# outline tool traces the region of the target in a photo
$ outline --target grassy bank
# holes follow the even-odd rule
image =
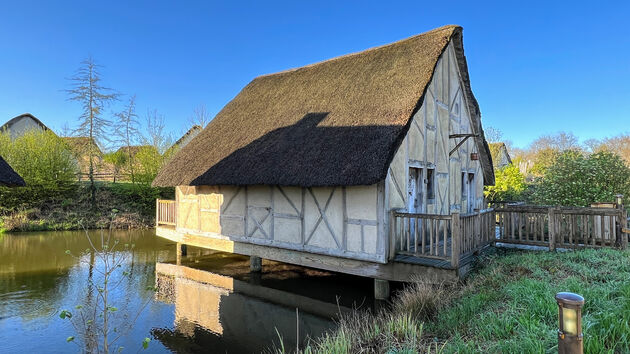
[[[607,353],[630,352],[630,251],[603,249],[559,253],[507,250],[499,250],[487,257],[464,283],[451,286],[434,286],[421,283],[412,284],[394,298],[392,308],[376,315],[358,313],[341,321],[339,329],[303,349],[308,353],[404,353],[427,352],[456,353],[497,352],[557,352],[557,306],[553,296],[560,291],[571,291],[583,295],[586,300],[583,317],[585,353]]]
[[[89,185],[85,183],[78,183],[56,188],[41,186],[32,186],[23,188],[5,189],[0,190],[0,230],[7,231],[27,231],[72,230],[86,228],[97,228],[113,226],[120,229],[153,227],[155,216],[155,198],[174,199],[174,192],[172,188],[155,188],[145,185],[125,183],[113,183],[103,182],[97,184],[96,198],[97,203],[95,208],[91,203]]]

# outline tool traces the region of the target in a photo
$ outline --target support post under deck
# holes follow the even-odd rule
[[[380,279],[374,279],[374,298],[377,300],[386,300],[388,299],[390,294],[390,290],[389,281]]]
[[[253,272],[261,272],[262,270],[262,258],[255,256],[250,256],[250,271]]]

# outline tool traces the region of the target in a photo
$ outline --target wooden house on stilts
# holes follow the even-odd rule
[[[170,160],[152,183],[156,186],[176,186],[176,201],[158,201],[157,234],[177,242],[279,261],[374,278],[377,298],[387,292],[387,280],[406,281],[415,275],[453,280],[467,271],[470,258],[494,238],[494,212],[484,209],[483,186],[495,183],[492,162],[481,124],[479,107],[471,89],[463,47],[461,26],[446,26],[390,44],[299,68],[256,78],[222,109],[206,128]]]

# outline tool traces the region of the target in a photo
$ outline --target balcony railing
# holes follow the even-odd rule
[[[177,221],[177,208],[176,201],[172,200],[164,200],[156,199],[156,226],[163,225],[175,226]]]
[[[432,258],[450,262],[452,267],[457,268],[462,256],[479,250],[495,240],[495,216],[494,209],[488,209],[474,213],[461,215],[457,212],[450,215],[444,215],[409,213],[394,211],[391,229],[391,246],[395,254],[418,257]]]

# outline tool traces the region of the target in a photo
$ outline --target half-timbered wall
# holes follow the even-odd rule
[[[244,242],[369,261],[385,262],[385,243],[382,214],[384,210],[382,184],[367,186],[302,188],[296,187],[266,186],[205,186],[195,187],[183,186],[177,187],[178,212],[177,229],[181,231]]]
[[[449,153],[462,138],[450,139],[448,135],[472,133],[472,122],[467,107],[453,45],[450,44],[439,60],[432,80],[426,93],[422,106],[414,116],[408,133],[394,157],[389,169],[386,181],[386,204],[390,209],[401,209],[408,210],[410,194],[413,194],[409,179],[410,168],[419,168],[422,172],[422,180],[416,192],[420,195],[420,212],[436,214],[449,214],[451,210],[459,210],[463,213],[468,212],[468,190],[462,187],[463,180],[473,174],[474,178],[471,190],[474,194],[471,202],[472,208],[483,208],[483,175],[479,160],[471,160],[471,153],[478,152],[474,141],[471,137],[449,157]],[[427,178],[431,173],[434,179],[433,198],[428,198]]]

